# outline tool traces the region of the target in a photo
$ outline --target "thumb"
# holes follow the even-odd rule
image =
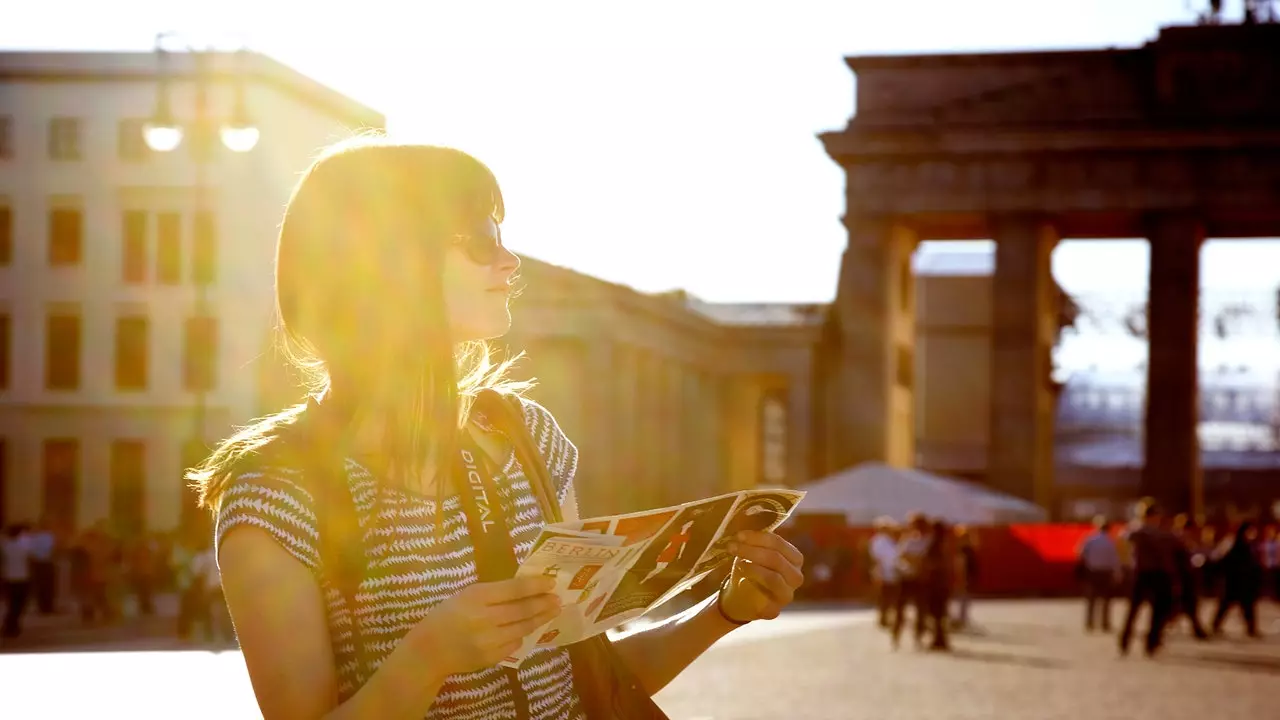
[[[764,611],[770,603],[770,598],[760,586],[750,578],[735,572],[731,576],[727,588],[727,592],[734,607],[741,608],[754,615]]]

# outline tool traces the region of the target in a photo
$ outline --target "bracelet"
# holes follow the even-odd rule
[[[725,610],[722,604],[722,601],[727,589],[731,575],[726,577],[722,583],[717,596],[716,605],[718,611],[724,620],[736,626],[744,626],[751,623],[752,620],[743,621],[732,618]]]

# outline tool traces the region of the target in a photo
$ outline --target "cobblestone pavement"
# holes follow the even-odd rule
[[[906,637],[901,650],[892,652],[887,635],[874,624],[869,613],[813,613],[812,628],[795,627],[768,639],[738,638],[710,650],[657,697],[674,720],[749,720],[757,718],[827,718],[845,720],[1058,720],[1254,718],[1274,718],[1280,697],[1280,614],[1273,605],[1262,611],[1263,640],[1247,640],[1238,621],[1228,623],[1224,637],[1208,643],[1195,643],[1184,623],[1172,631],[1165,651],[1149,661],[1136,642],[1129,657],[1120,658],[1114,634],[1083,634],[1081,604],[1077,601],[982,602],[973,608],[979,630],[954,637],[952,654],[917,651]],[[1119,620],[1123,609],[1117,603],[1112,615]]]
[[[748,626],[723,640],[657,697],[673,720],[729,720],[829,718],[843,720],[1104,720],[1259,719],[1274,717],[1280,683],[1280,611],[1268,606],[1263,613],[1264,640],[1245,640],[1238,622],[1228,625],[1226,638],[1205,644],[1194,642],[1184,627],[1171,634],[1167,650],[1154,660],[1144,658],[1136,645],[1130,658],[1119,658],[1113,635],[1082,633],[1080,602],[1059,601],[979,602],[973,608],[981,632],[955,637],[953,654],[914,651],[909,640],[896,653],[865,609],[817,607],[793,611],[776,621]],[[5,718],[57,718],[125,714],[134,718],[188,718],[258,718],[243,661],[237,652],[177,651],[175,642],[122,637],[75,648],[101,651],[0,654],[0,704]]]

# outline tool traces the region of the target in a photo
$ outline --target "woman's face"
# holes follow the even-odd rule
[[[489,218],[473,233],[456,236],[446,250],[443,272],[444,294],[449,324],[454,341],[482,340],[501,336],[510,329],[511,319],[508,305],[513,277],[521,264],[519,258],[501,245],[501,237],[498,225]]]

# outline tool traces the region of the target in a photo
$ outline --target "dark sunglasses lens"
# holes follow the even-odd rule
[[[500,243],[497,239],[486,235],[476,235],[468,238],[463,244],[463,249],[471,260],[481,265],[491,265],[497,261],[499,253]]]

